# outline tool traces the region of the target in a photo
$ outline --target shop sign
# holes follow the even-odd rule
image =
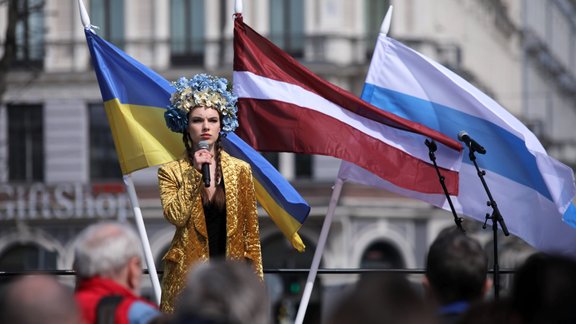
[[[77,183],[69,183],[53,185],[48,185],[40,183],[30,185],[0,184],[0,220],[7,220],[20,219],[24,220],[57,219],[106,218],[117,218],[122,219],[126,217],[129,206],[126,192],[96,192],[93,186]]]

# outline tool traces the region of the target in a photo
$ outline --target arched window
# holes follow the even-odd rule
[[[57,258],[58,254],[57,252],[49,251],[42,247],[34,243],[19,243],[11,246],[1,253],[0,258],[0,271],[13,271],[36,270],[55,270],[57,267]]]
[[[402,256],[396,247],[389,243],[385,242],[375,242],[366,249],[362,255],[360,267],[362,268],[375,269],[396,269],[405,267],[405,263]]]

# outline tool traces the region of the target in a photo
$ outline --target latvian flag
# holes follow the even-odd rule
[[[400,187],[425,193],[443,193],[435,170],[429,159],[428,149],[424,143],[426,139],[433,139],[438,143],[437,160],[449,192],[455,196],[458,192],[458,172],[462,159],[460,143],[440,133],[415,122],[409,121],[375,107],[352,94],[318,77],[268,40],[243,23],[241,15],[236,15],[234,31],[234,91],[239,98],[238,113],[240,124],[237,134],[258,151],[290,152],[331,156],[351,162]]]

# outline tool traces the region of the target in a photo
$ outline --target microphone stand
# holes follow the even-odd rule
[[[483,229],[486,229],[488,220],[492,219],[493,239],[494,269],[493,267],[494,275],[494,296],[497,301],[499,298],[500,283],[499,276],[498,250],[497,237],[498,225],[499,223],[505,236],[509,236],[509,232],[502,216],[499,210],[496,202],[493,198],[484,177],[486,173],[484,170],[480,170],[476,161],[475,151],[469,143],[467,145],[469,149],[469,157],[476,169],[478,175],[486,192],[489,199],[487,202],[487,206],[492,207],[493,210],[492,215],[486,213]]]
[[[436,157],[434,152],[437,150],[437,146],[434,140],[429,141],[427,138],[425,141],[426,146],[429,148],[429,156],[431,161],[432,161],[439,179],[439,181],[443,189],[445,195],[447,199],[454,218],[455,223],[458,228],[464,233],[466,232],[462,226],[462,218],[458,217],[445,184],[445,177],[441,175],[441,174],[436,162]]]

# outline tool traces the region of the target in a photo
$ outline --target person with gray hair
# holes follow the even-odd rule
[[[30,275],[21,277],[9,283],[5,289],[3,296],[0,299],[2,303],[0,311],[0,323],[37,324],[79,324],[83,323],[78,306],[76,303],[72,290],[60,283],[52,276],[38,274],[40,275]]]
[[[198,263],[191,268],[187,279],[185,288],[176,300],[174,316],[171,324],[190,323],[237,324],[249,323],[254,324],[269,324],[269,305],[266,291],[263,283],[248,264],[240,261],[220,259],[213,259],[206,263]]]
[[[116,222],[102,222],[91,225],[80,233],[75,243],[73,267],[77,275],[77,283],[75,295],[83,316],[87,323],[100,323],[107,320],[116,323],[146,323],[159,315],[158,307],[139,297],[142,272],[142,248],[141,243],[135,231],[127,225]]]

